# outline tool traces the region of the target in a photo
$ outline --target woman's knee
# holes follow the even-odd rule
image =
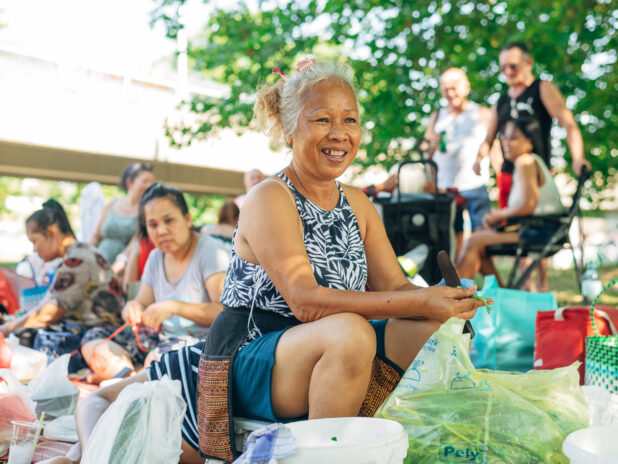
[[[376,334],[371,324],[362,316],[352,313],[340,313],[340,314],[329,316],[331,325],[330,329],[327,334],[326,349],[345,358],[349,358],[352,362],[356,360],[364,362],[369,358],[374,358],[376,351]]]
[[[133,364],[129,353],[119,344],[110,340],[96,339],[86,343],[81,346],[81,352],[84,359],[93,371],[105,378],[111,378],[119,371],[126,367],[133,369]]]

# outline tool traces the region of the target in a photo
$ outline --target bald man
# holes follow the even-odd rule
[[[253,186],[254,186],[262,181],[267,177],[258,169],[252,169],[244,173],[243,182],[247,193]],[[234,200],[235,204],[237,205],[240,210],[246,194],[238,195]]]
[[[482,227],[484,215],[490,210],[490,202],[488,194],[489,172],[489,160],[485,159],[479,174],[475,173],[473,169],[479,147],[486,137],[491,115],[490,109],[468,100],[471,86],[466,75],[460,68],[450,68],[441,75],[440,82],[441,93],[448,103],[446,107],[432,113],[420,150],[427,150],[428,156],[434,160],[438,166],[437,185],[439,190],[457,190],[459,199],[454,225],[457,243],[456,254],[460,252],[463,240],[463,211],[467,209],[470,217],[472,230]],[[428,184],[426,190],[431,191],[435,186]],[[499,150],[497,146],[492,151],[492,156],[496,157],[495,150]]]

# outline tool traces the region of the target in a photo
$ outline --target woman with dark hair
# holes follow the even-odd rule
[[[135,235],[137,224],[137,215],[139,202],[144,192],[155,180],[152,165],[141,163],[134,163],[126,168],[122,174],[119,186],[126,192],[123,197],[112,200],[105,206],[96,229],[90,241],[92,245],[96,246],[100,252],[111,265],[114,272],[120,275],[124,270],[132,249],[136,244],[136,240],[132,240]]]
[[[138,242],[138,246],[133,248],[129,256],[126,269],[123,278],[123,287],[128,298],[132,299],[134,295],[133,290],[133,284],[138,284],[142,277],[149,254],[155,247],[152,241],[148,236],[145,224],[143,214],[138,214],[137,238]]]
[[[229,241],[232,239],[234,230],[238,222],[240,211],[234,201],[226,201],[219,210],[218,215],[218,220],[217,224],[204,226],[200,229],[202,234],[208,234]]]
[[[514,163],[515,169],[512,186],[506,209],[493,210],[486,214],[483,221],[484,229],[474,232],[467,241],[456,267],[460,277],[473,278],[479,270],[483,275],[493,274],[498,276],[491,260],[486,254],[485,249],[488,245],[516,243],[521,239],[528,241],[542,242],[554,232],[547,228],[529,228],[507,231],[498,231],[494,228],[510,217],[517,216],[549,214],[562,214],[564,210],[557,187],[544,161],[533,151],[540,144],[540,126],[536,119],[526,116],[507,122],[504,133],[501,138],[505,158]]]
[[[61,256],[62,262],[57,269],[52,285],[40,305],[21,318],[4,324],[0,329],[5,335],[20,327],[35,328],[51,327],[60,328],[64,322],[73,322],[71,331],[80,332],[84,328],[99,326],[117,326],[121,320],[121,289],[106,260],[91,245],[77,242],[75,236],[63,207],[56,200],[50,199],[43,204],[43,208],[30,215],[26,221],[26,231],[29,239],[33,244],[34,250],[46,263]]]
[[[150,359],[157,359],[161,353],[194,344],[206,335],[209,327],[222,308],[219,299],[231,252],[221,241],[194,231],[186,202],[182,193],[177,189],[158,183],[148,188],[141,199],[139,209],[145,231],[156,247],[148,256],[137,297],[126,304],[122,312],[124,319],[133,327],[140,325],[149,330],[142,331],[141,344],[148,349],[156,349]],[[127,344],[130,340],[101,342],[111,334],[109,330],[94,329],[84,335],[84,356],[93,370],[103,378],[109,378],[125,367],[132,369],[146,362],[146,352],[135,349],[134,343]],[[103,368],[91,362],[94,350],[105,353],[108,365]]]

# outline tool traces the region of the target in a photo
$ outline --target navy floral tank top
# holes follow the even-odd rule
[[[278,172],[277,176],[284,180],[294,195],[297,209],[303,226],[303,240],[315,278],[319,286],[345,290],[364,291],[367,278],[366,256],[356,217],[344,194],[343,190],[337,181],[339,200],[335,208],[329,211],[325,210],[301,195],[286,175]],[[260,265],[247,262],[233,251],[220,302],[228,307],[239,308],[251,308],[274,312],[287,317],[294,317],[289,307],[264,270]]]

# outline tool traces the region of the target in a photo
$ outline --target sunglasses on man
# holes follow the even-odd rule
[[[504,65],[500,65],[500,72],[504,74],[507,69],[514,72],[518,70],[520,66],[520,64],[506,64]]]

